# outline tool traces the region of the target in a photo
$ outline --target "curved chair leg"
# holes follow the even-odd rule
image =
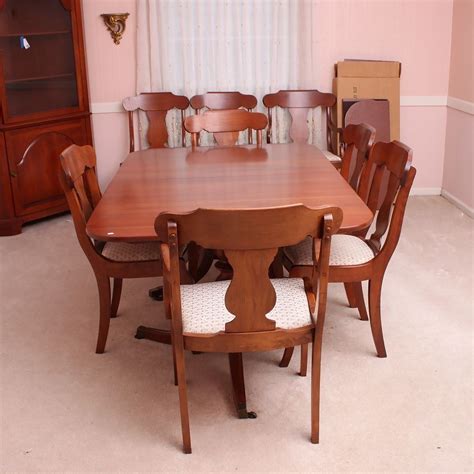
[[[120,278],[114,278],[112,298],[111,308],[111,312],[110,317],[114,319],[117,315],[117,313],[121,297],[123,280]]]
[[[355,292],[354,284],[351,282],[345,282],[344,284],[345,290],[349,305],[349,307],[354,308],[358,307],[357,302],[357,298]]]
[[[99,330],[96,349],[96,353],[100,354],[104,352],[109,328],[111,311],[110,279],[105,275],[96,275],[96,278],[98,286],[100,307],[100,311]]]
[[[308,344],[307,343],[301,345],[301,352],[300,367],[300,371],[299,375],[302,376],[306,376],[307,374],[308,351]]]
[[[383,358],[387,356],[384,343],[381,319],[381,299],[382,277],[369,281],[369,303],[370,321],[371,329],[377,353],[377,356]]]
[[[359,313],[360,320],[368,321],[368,316],[364,300],[364,297],[362,287],[362,282],[355,282],[351,285],[353,285],[354,293],[356,298],[357,304],[357,306]]]
[[[287,347],[289,348],[285,348],[282,358],[279,364],[279,367],[288,367],[290,361],[294,351],[294,347]]]

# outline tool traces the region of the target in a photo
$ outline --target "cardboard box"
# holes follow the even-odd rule
[[[337,123],[338,127],[343,127],[342,99],[388,99],[390,106],[390,140],[400,139],[400,84],[401,62],[383,61],[345,60],[335,64],[335,77],[333,81],[333,93],[337,96],[336,111]]]

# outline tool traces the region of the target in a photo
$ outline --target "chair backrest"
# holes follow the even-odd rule
[[[86,226],[88,219],[99,202],[101,198],[101,194],[96,175],[96,156],[93,147],[89,145],[79,146],[74,144],[65,149],[60,156],[60,162],[61,168],[59,174],[59,179],[68,203],[69,208],[71,213],[79,242],[84,251],[90,260],[97,255],[95,248],[91,240],[86,233]]]
[[[411,166],[412,156],[412,150],[401,142],[393,141],[389,143],[377,142],[372,146],[368,160],[361,174],[358,191],[359,195],[376,216],[375,221],[375,231],[367,242],[377,254],[379,251],[381,256],[388,262],[399,240],[406,205],[411,187],[417,170]],[[388,184],[385,190],[382,185],[385,172],[388,173]],[[390,230],[382,247],[381,240],[388,228]],[[382,202],[380,207],[378,202]]]
[[[235,110],[225,110],[207,111],[202,114],[188,117],[185,119],[184,126],[187,131],[191,133],[192,145],[197,146],[199,133],[203,130],[214,133],[214,137],[219,145],[235,145],[239,132],[248,129],[252,129],[257,131],[257,145],[261,145],[262,141],[262,130],[267,126],[267,118],[264,114],[239,109]]]
[[[203,94],[193,96],[190,100],[190,104],[197,114],[201,114],[205,109],[214,110],[244,109],[251,112],[257,105],[257,98],[252,95],[243,94],[237,91],[233,91],[231,92],[210,92]],[[252,144],[252,134],[250,128],[248,131],[248,143]]]
[[[166,124],[166,115],[169,110],[176,109],[181,110],[181,121],[184,122],[184,112],[189,106],[189,101],[187,97],[183,96],[177,96],[170,92],[155,92],[151,93],[142,93],[136,96],[128,97],[124,99],[122,103],[124,108],[128,112],[129,128],[130,152],[135,151],[135,138],[133,112],[138,110],[142,110],[146,113],[149,123],[147,134],[147,139],[151,148],[161,148],[166,146],[168,139],[168,134]],[[182,145],[185,146],[185,133],[183,127],[182,132]]]
[[[331,119],[330,110],[336,103],[336,95],[329,93],[322,93],[317,90],[280,90],[279,92],[268,94],[263,97],[263,102],[268,111],[269,126],[267,132],[267,140],[270,144],[271,139],[272,117],[272,109],[276,106],[287,109],[291,115],[292,121],[289,133],[290,137],[294,142],[303,143],[307,143],[309,135],[309,131],[307,121],[308,110],[317,107],[321,107],[325,110],[327,126],[327,144],[330,151],[335,152],[335,148],[332,143],[330,127]]]
[[[201,113],[204,108],[211,110],[237,109],[242,108],[250,111],[256,107],[257,103],[257,98],[252,95],[240,94],[242,93],[236,91],[234,92],[210,92],[203,94],[193,96],[190,100],[190,105],[197,113]]]
[[[342,219],[342,211],[335,207],[323,207],[316,209],[310,209],[302,205],[295,205],[278,208],[235,210],[216,210],[200,209],[188,214],[161,213],[155,221],[155,229],[162,244],[163,265],[165,279],[171,283],[171,305],[174,309],[173,317],[181,318],[180,305],[179,247],[192,241],[205,248],[223,250],[233,270],[232,280],[225,296],[225,304],[229,312],[237,316],[224,327],[226,333],[266,331],[276,330],[274,321],[266,317],[276,303],[276,294],[269,277],[269,269],[279,248],[295,244],[310,236],[321,241],[320,257],[315,274],[315,279],[319,285],[320,291],[326,292],[331,235],[339,229]],[[317,251],[315,242],[313,252]]]
[[[359,180],[361,172],[368,158],[369,151],[374,142],[376,130],[368,124],[363,123],[356,125],[349,125],[344,128],[342,134],[342,146],[343,150],[341,170],[341,174],[349,183],[354,190],[357,190]]]

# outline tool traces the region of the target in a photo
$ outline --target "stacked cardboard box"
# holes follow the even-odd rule
[[[335,65],[335,77],[333,81],[333,93],[337,96],[336,113],[338,127],[344,127],[343,116],[342,101],[349,99],[385,99],[389,101],[390,117],[390,140],[400,139],[400,84],[401,62],[383,61],[345,60]]]

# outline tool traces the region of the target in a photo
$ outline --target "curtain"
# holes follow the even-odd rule
[[[238,91],[257,96],[258,108],[263,111],[261,100],[265,94],[283,89],[296,89],[302,85],[302,70],[312,70],[311,11],[313,1],[307,0],[138,0],[137,11],[137,92],[168,91],[189,97],[211,91]],[[288,141],[289,118],[286,110],[277,110],[275,115],[272,133],[275,143]],[[172,112],[166,116],[170,146],[180,146],[180,113]],[[312,142],[317,142],[318,130],[310,126]],[[316,122],[311,112],[309,118],[310,123]],[[200,142],[205,145],[210,139],[206,138]],[[139,138],[144,141],[144,132]],[[138,127],[143,131],[145,126]]]

